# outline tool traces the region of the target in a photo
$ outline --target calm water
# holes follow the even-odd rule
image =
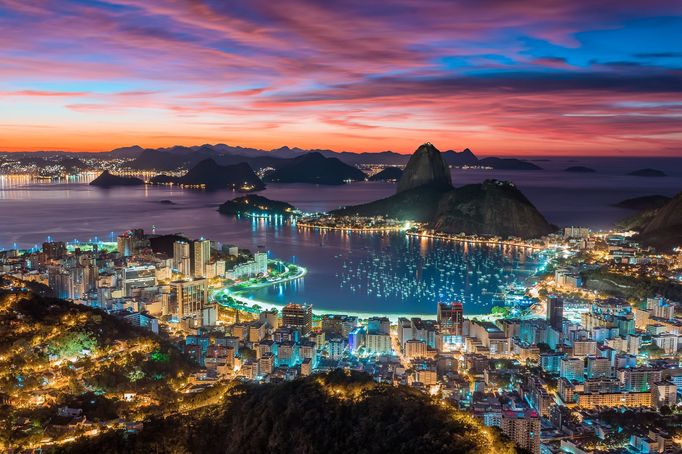
[[[278,303],[293,301],[313,303],[317,308],[382,313],[434,313],[437,299],[464,299],[468,313],[486,312],[497,287],[521,279],[536,267],[534,259],[517,250],[483,247],[465,249],[460,245],[415,241],[396,235],[366,235],[331,232],[299,231],[290,225],[237,219],[221,215],[216,210],[219,204],[240,194],[225,191],[208,193],[162,187],[141,187],[101,189],[88,186],[86,181],[51,183],[34,182],[27,178],[0,176],[0,249],[14,246],[30,247],[43,241],[49,236],[56,240],[86,240],[97,237],[106,239],[129,228],[141,227],[150,232],[154,225],[158,233],[180,232],[190,237],[202,236],[252,249],[262,246],[274,256],[306,266],[310,272],[303,281],[261,291],[252,296]],[[678,160],[658,164],[671,176],[664,178],[629,177],[621,174],[648,165],[618,160],[591,163],[567,161],[536,162],[548,170],[530,172],[453,170],[453,180],[456,185],[479,182],[489,177],[514,181],[550,222],[560,225],[576,225],[603,228],[632,213],[610,206],[622,199],[651,194],[673,195],[682,189],[682,173]],[[361,203],[390,195],[396,190],[391,183],[359,183],[340,187],[319,187],[307,185],[271,185],[260,194],[272,199],[287,201],[305,211],[326,211],[340,206]],[[594,174],[573,174],[560,171],[568,165],[590,165],[600,171]]]

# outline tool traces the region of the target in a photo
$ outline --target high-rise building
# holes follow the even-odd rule
[[[174,267],[182,274],[188,275],[191,274],[190,267],[190,246],[188,242],[182,241],[176,241],[173,245],[173,259]]]
[[[554,295],[553,295],[548,298],[547,305],[547,319],[551,327],[556,330],[560,333],[562,332],[563,316],[563,299]]]
[[[268,273],[267,266],[268,263],[267,258],[267,253],[263,252],[256,252],[254,255],[254,261],[256,265],[256,275],[264,275]]]
[[[390,320],[386,317],[381,317],[375,316],[369,318],[367,324],[367,332],[375,334],[390,334]]]
[[[148,246],[148,241],[145,237],[143,229],[133,229],[122,234],[117,237],[117,250],[120,256],[127,257],[137,254],[143,249]]]
[[[560,377],[569,380],[579,382],[581,383],[584,382],[584,360],[580,358],[570,357],[566,358],[562,358],[560,362]]]
[[[463,306],[461,302],[454,302],[450,303],[438,303],[437,312],[437,319],[441,332],[456,336],[462,336],[463,326]]]
[[[123,288],[125,296],[132,296],[132,290],[135,288],[141,288],[154,286],[156,283],[156,268],[152,265],[142,265],[140,266],[135,266],[124,268],[122,272],[123,276]]]
[[[204,279],[195,279],[193,280],[179,281],[171,282],[171,297],[173,301],[173,315],[177,315],[177,318],[181,320],[185,317],[192,317],[200,321],[202,318],[202,309],[207,305],[208,299],[208,294],[207,281]]]
[[[502,432],[512,440],[520,447],[534,454],[540,454],[540,435],[541,427],[539,414],[534,410],[518,411],[504,410],[502,414],[501,426]]]
[[[652,393],[652,405],[659,409],[663,406],[667,406],[671,407],[676,405],[677,399],[677,386],[673,383],[669,381],[663,381],[654,383],[651,391]]]
[[[193,273],[195,277],[201,278],[202,277],[206,277],[206,266],[210,260],[211,244],[210,240],[205,240],[201,239],[193,242],[194,250]]]
[[[299,330],[303,334],[309,333],[312,329],[312,305],[303,305],[291,303],[285,306],[282,310],[282,322],[283,326]]]
[[[49,259],[60,259],[65,257],[67,252],[65,242],[45,242],[42,246],[43,251]]]

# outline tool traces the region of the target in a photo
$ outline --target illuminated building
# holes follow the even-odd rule
[[[618,378],[622,385],[624,391],[641,392],[649,391],[654,383],[662,381],[662,370],[660,369],[642,367],[640,368],[628,368],[618,370]]]
[[[601,393],[578,393],[577,398],[577,406],[587,409],[593,409],[599,407],[651,407],[652,395],[650,392],[631,392],[621,391],[623,392]]]
[[[65,242],[46,242],[42,244],[42,250],[46,255],[50,259],[56,260],[61,259],[65,257],[67,252]]]
[[[338,360],[342,358],[345,350],[346,344],[345,340],[340,337],[333,337],[328,340],[326,345],[328,356],[331,360]]]
[[[310,358],[305,358],[301,363],[300,367],[301,369],[300,374],[301,372],[301,376],[305,377],[310,375],[312,371],[312,363]]]
[[[268,262],[267,257],[267,253],[261,252],[256,252],[254,255],[254,261],[256,265],[256,275],[266,275],[268,271],[267,266]]]
[[[265,337],[266,331],[265,327],[265,323],[261,321],[254,321],[249,324],[248,335],[248,341],[252,343],[256,343],[261,341]]]
[[[501,428],[503,433],[516,443],[520,447],[534,454],[540,454],[540,433],[541,427],[539,414],[533,410],[518,411],[506,410],[502,410]]]
[[[463,344],[463,305],[459,302],[454,302],[450,303],[438,303],[437,308],[437,322],[439,326],[441,337],[439,342],[441,350],[449,351]]]
[[[349,350],[353,353],[357,352],[359,349],[365,345],[365,337],[366,333],[364,328],[360,327],[357,327],[349,334],[348,339],[348,344]]]
[[[279,327],[279,319],[278,314],[276,310],[267,310],[265,311],[261,311],[259,315],[259,320],[265,323],[270,329],[275,330]]]
[[[404,349],[405,356],[409,359],[423,358],[427,356],[427,346],[425,342],[421,340],[411,339],[405,342]]]
[[[469,335],[481,342],[482,346],[488,349],[491,356],[504,356],[510,354],[510,345],[509,338],[506,337],[503,331],[499,329],[496,325],[490,322],[484,321],[471,320],[469,323]]]
[[[440,327],[440,330],[452,335],[461,337],[463,333],[463,306],[461,302],[453,302],[451,303],[438,303],[437,310],[437,320]]]
[[[261,375],[271,374],[275,366],[274,354],[270,352],[266,352],[261,355],[258,361],[260,371]]]
[[[193,246],[194,250],[192,266],[193,275],[198,278],[207,277],[206,266],[209,262],[211,253],[210,240],[202,240],[204,239],[194,241]]]
[[[123,269],[122,278],[124,294],[126,296],[131,296],[133,288],[139,288],[150,287],[156,285],[156,268],[152,265],[143,265],[137,266],[128,267]]]
[[[174,309],[173,314],[180,320],[186,317],[196,318],[200,322],[202,318],[202,310],[208,301],[207,281],[204,279],[191,280],[171,282],[171,297]]]
[[[390,353],[392,350],[390,335],[382,333],[368,333],[366,337],[366,349],[368,353],[375,354],[381,354]]]
[[[145,238],[143,229],[133,229],[122,234],[117,237],[117,250],[120,256],[127,257],[137,254],[143,249],[148,246],[148,240]]]
[[[659,334],[652,337],[653,342],[662,350],[664,354],[669,355],[673,355],[677,354],[678,349],[679,339],[678,335],[670,333],[662,333],[664,334]]]
[[[312,305],[302,305],[290,303],[285,306],[282,310],[282,322],[283,326],[297,329],[302,334],[308,334],[312,329]]]
[[[603,357],[587,356],[587,366],[585,371],[587,378],[595,378],[610,377],[612,376],[611,367],[611,361],[607,358]]]
[[[573,356],[583,358],[591,355],[593,356],[597,354],[597,342],[593,340],[577,340],[573,342]]]
[[[569,358],[562,358],[560,362],[560,377],[568,380],[582,383],[584,380],[584,361],[580,358],[571,357]]]
[[[547,319],[551,327],[560,333],[562,332],[563,318],[563,310],[564,306],[563,299],[554,295],[553,295],[548,298],[547,303]]]
[[[386,317],[375,317],[377,316],[368,318],[367,327],[367,332],[371,333],[390,334],[390,320]]]
[[[190,254],[190,247],[189,243],[182,241],[176,241],[173,245],[173,257],[174,267],[182,274],[187,275],[191,275]]]
[[[673,383],[669,381],[662,381],[654,383],[651,391],[652,395],[652,405],[660,410],[662,406],[674,407],[677,402],[677,386]]]

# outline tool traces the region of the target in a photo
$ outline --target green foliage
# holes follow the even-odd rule
[[[78,330],[64,333],[58,336],[51,341],[47,348],[49,354],[62,358],[69,358],[81,356],[83,351],[93,351],[97,346],[97,342],[91,334]]]

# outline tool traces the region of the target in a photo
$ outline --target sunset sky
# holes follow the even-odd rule
[[[251,0],[247,2],[170,0],[52,1],[0,0],[0,150],[57,150],[100,151],[136,144],[149,147],[214,143],[270,148],[285,146],[356,151],[413,151],[421,142],[430,141],[442,149],[470,148],[480,155],[653,155],[682,156],[682,2],[669,0],[529,1],[489,0],[455,1],[357,1]]]

